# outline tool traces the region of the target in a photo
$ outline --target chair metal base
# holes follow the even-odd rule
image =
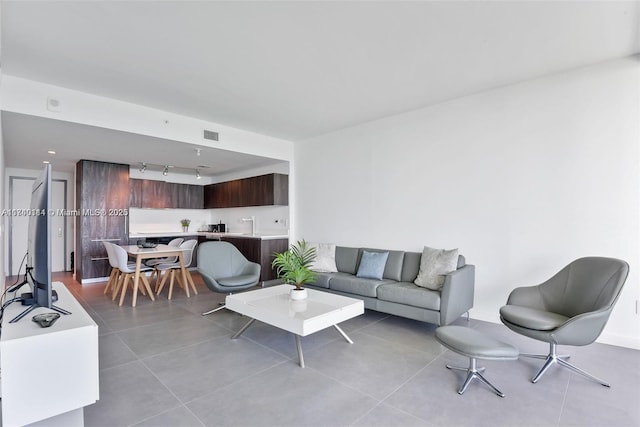
[[[226,308],[226,304],[222,303],[219,303],[221,306],[203,313],[202,312],[202,316],[205,316],[213,313],[223,309]]]
[[[477,358],[470,358],[469,364],[469,368],[458,367],[447,365],[446,366],[448,369],[464,371],[468,373],[467,377],[458,391],[458,394],[462,395],[466,390],[470,383],[475,379],[479,380],[488,386],[500,397],[504,397],[505,395],[488,381],[481,373],[486,369],[483,367],[477,368]]]
[[[569,355],[557,355],[557,344],[553,343],[550,343],[550,350],[548,355],[521,353],[520,356],[539,359],[544,359],[545,362],[538,372],[531,380],[532,383],[537,383],[542,376],[552,365],[557,364],[562,367],[567,368],[585,377],[606,387],[610,387],[610,384],[592,375],[568,362]]]

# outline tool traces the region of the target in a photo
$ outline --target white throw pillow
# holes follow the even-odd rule
[[[457,269],[458,255],[458,249],[446,250],[440,249],[436,249],[425,246],[422,254],[419,273],[414,282],[417,286],[424,287],[433,290],[441,290],[445,279],[444,275]]]
[[[308,243],[308,245],[316,248],[316,258],[312,264],[311,263],[310,269],[317,272],[338,272],[335,259],[336,246],[335,244],[319,243]]]

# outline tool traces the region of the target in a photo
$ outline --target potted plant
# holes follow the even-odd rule
[[[189,220],[191,219],[181,219],[180,222],[182,226],[183,232],[187,232],[191,221]]]
[[[307,291],[303,287],[304,284],[315,281],[317,275],[309,268],[316,257],[316,248],[308,245],[304,239],[295,244],[291,245],[290,249],[284,252],[274,254],[275,257],[272,263],[272,267],[276,269],[277,276],[285,283],[294,285],[296,287],[291,292],[291,299],[297,300],[306,298]]]

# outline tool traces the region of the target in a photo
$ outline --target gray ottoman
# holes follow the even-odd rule
[[[500,397],[504,397],[504,394],[495,387],[480,373],[486,369],[483,367],[477,368],[477,359],[496,360],[516,360],[519,355],[519,350],[510,345],[497,340],[471,328],[460,326],[443,326],[436,329],[435,336],[438,341],[444,346],[450,350],[459,354],[469,357],[469,367],[465,368],[446,365],[447,369],[453,369],[465,371],[468,373],[467,377],[457,393],[462,395],[470,383],[475,377],[487,385]]]

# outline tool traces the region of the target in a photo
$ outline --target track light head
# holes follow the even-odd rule
[[[169,167],[168,165],[165,165],[163,172],[163,175],[166,176],[168,175]]]

